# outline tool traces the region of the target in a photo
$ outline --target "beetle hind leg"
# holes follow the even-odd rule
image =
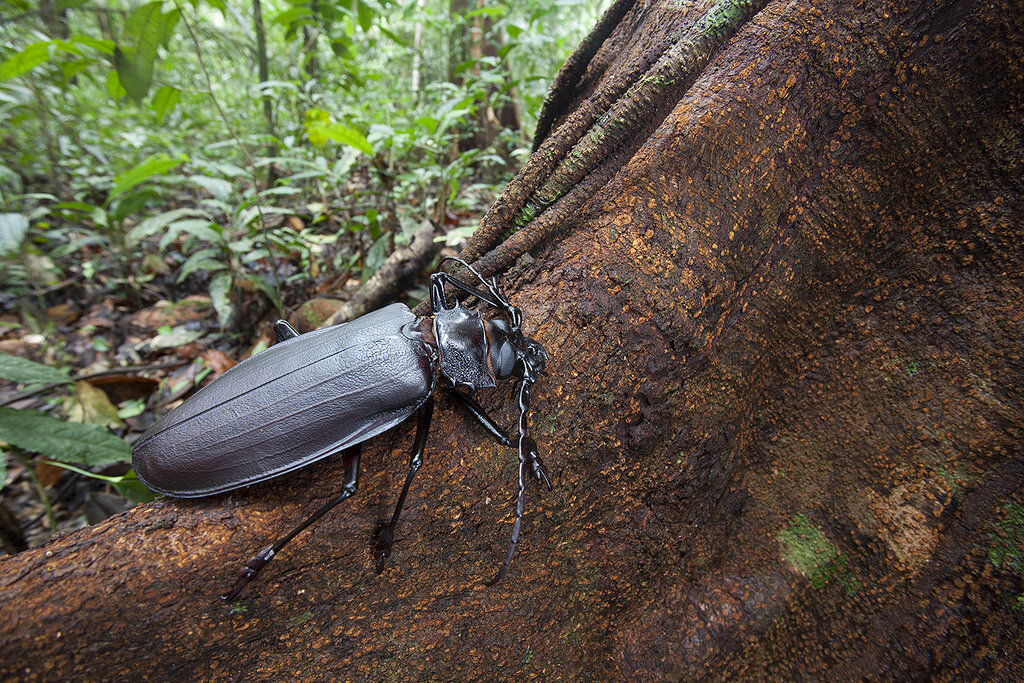
[[[346,459],[345,480],[341,493],[323,506],[284,536],[271,545],[264,548],[247,561],[239,573],[239,577],[232,589],[221,597],[224,601],[231,602],[237,599],[241,592],[276,555],[286,545],[299,534],[340,503],[356,493],[358,484],[358,474],[361,445],[357,444],[343,451]]]
[[[377,572],[382,573],[390,555],[395,538],[395,533],[403,507],[413,479],[423,463],[423,455],[433,411],[433,398],[429,398],[423,405],[419,412],[416,434],[408,473],[402,490],[390,521],[378,531],[375,552],[377,563]]]

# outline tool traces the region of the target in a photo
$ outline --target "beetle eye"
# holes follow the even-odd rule
[[[502,379],[510,376],[513,372],[518,356],[516,348],[510,339],[511,329],[507,322],[500,320],[490,321],[490,335],[491,347],[489,353],[491,368],[496,379]]]
[[[511,375],[514,369],[517,358],[514,347],[508,340],[502,343],[492,353],[492,359],[495,365],[494,370],[497,379],[505,378]]]

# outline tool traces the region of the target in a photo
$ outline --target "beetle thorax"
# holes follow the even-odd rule
[[[474,389],[495,386],[495,379],[488,364],[489,341],[485,329],[485,324],[477,312],[460,307],[435,312],[433,326],[440,359],[440,372],[455,386],[464,386]]]

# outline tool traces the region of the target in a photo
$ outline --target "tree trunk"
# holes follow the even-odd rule
[[[337,491],[343,464],[336,458],[234,494],[193,501],[161,500],[0,563],[0,676],[43,679],[552,678],[1014,678],[1024,664],[1021,620],[1024,477],[1022,128],[1024,117],[1024,44],[1019,1],[826,2],[811,0],[672,3],[619,0],[561,73],[542,119],[537,151],[490,213],[466,250],[487,273],[496,272],[552,361],[534,391],[533,429],[556,488],[549,494],[530,488],[518,554],[504,583],[484,589],[507,544],[517,461],[442,399],[388,571],[373,573],[372,534],[390,512],[403,476],[415,426],[407,423],[366,445],[359,496],[287,547],[233,610],[217,600],[242,560]],[[480,397],[494,415],[514,401],[506,386]]]

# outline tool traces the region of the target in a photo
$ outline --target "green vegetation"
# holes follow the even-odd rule
[[[187,370],[193,357],[237,359],[262,321],[286,314],[317,295],[351,295],[426,218],[439,227],[435,239],[457,248],[528,153],[532,129],[553,75],[597,19],[608,0],[159,0],[61,0],[39,3],[9,0],[0,14],[0,339],[9,355],[0,355],[0,411],[0,486],[35,490],[46,509],[45,534],[57,528],[47,491],[59,480],[49,462],[98,479],[135,501],[145,493],[127,470],[129,438],[198,382],[207,370]],[[140,372],[102,390],[81,379],[129,366]],[[177,369],[161,387],[143,382],[147,364],[171,353],[171,360],[152,367]]]
[[[778,539],[782,548],[782,554],[784,561],[806,577],[814,588],[822,588],[833,579],[841,585],[848,595],[853,595],[861,588],[861,583],[848,568],[848,557],[831,542],[820,529],[812,524],[805,514],[800,513],[795,516],[788,527],[779,533]]]
[[[1006,517],[995,525],[996,531],[989,536],[992,544],[988,551],[988,559],[994,566],[1024,575],[1024,505],[1012,503],[1006,506],[1005,511]],[[1014,610],[1024,610],[1024,593],[1015,597]]]
[[[56,283],[70,276],[120,289],[138,306],[155,279],[172,272],[178,284],[208,292],[225,327],[231,326],[243,293],[255,288],[280,310],[286,284],[355,268],[364,280],[424,217],[443,223],[447,210],[479,210],[522,159],[550,78],[598,15],[599,3],[584,0],[469,3],[465,0],[249,0],[161,0],[145,3],[116,0],[89,5],[67,0],[41,4],[15,1],[0,27],[0,242],[0,280],[10,294],[25,294],[34,282]]]

